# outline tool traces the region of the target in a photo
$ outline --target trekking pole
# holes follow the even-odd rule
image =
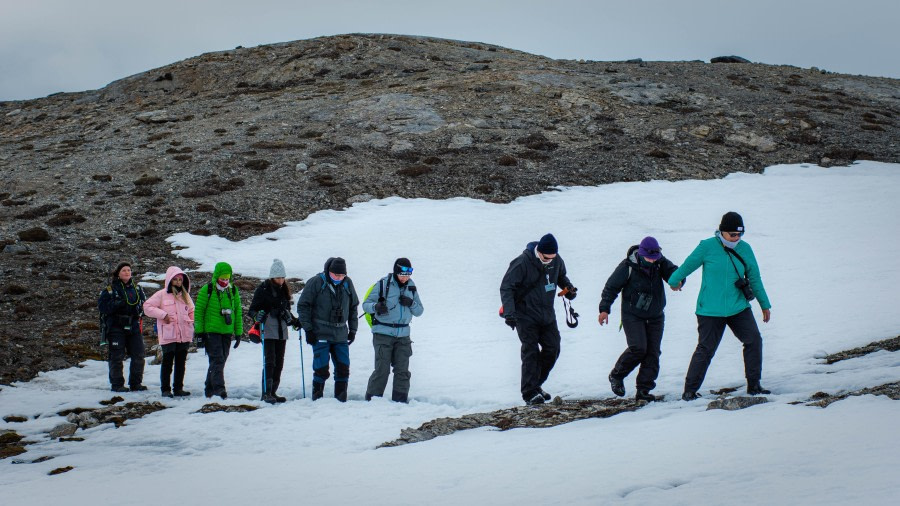
[[[306,398],[305,381],[305,368],[303,354],[303,340],[301,335],[299,340],[300,344],[301,366],[302,391],[302,398],[304,399]],[[298,330],[298,336],[300,333]]]
[[[259,321],[260,327],[260,336],[262,352],[262,366],[263,364],[262,378],[263,382],[262,383],[263,397],[265,396],[267,383],[266,378],[266,355],[265,350],[264,327],[264,323]]]

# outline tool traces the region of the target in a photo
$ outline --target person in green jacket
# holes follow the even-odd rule
[[[680,284],[687,276],[702,266],[702,279],[696,307],[698,323],[698,344],[692,357],[686,377],[682,399],[693,400],[701,396],[698,392],[727,325],[743,344],[743,355],[747,385],[747,393],[751,395],[772,393],[760,385],[762,362],[762,339],[755,319],[751,310],[750,301],[756,298],[762,310],[764,323],[770,322],[771,304],[764,288],[755,256],[750,245],[742,240],[745,230],[742,218],[737,212],[728,212],[723,217],[714,237],[703,240],[671,276],[668,281],[673,290],[680,290]]]
[[[224,377],[224,366],[227,359],[232,338],[234,338],[234,348],[238,347],[243,331],[241,301],[238,288],[231,283],[232,268],[228,263],[220,262],[215,265],[211,281],[199,290],[195,303],[195,319],[194,324],[195,334],[205,347],[209,363],[204,393],[207,398],[217,395],[223,399],[227,398]]]

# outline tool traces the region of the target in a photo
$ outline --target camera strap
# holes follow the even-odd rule
[[[735,271],[739,278],[747,278],[747,270],[748,272],[747,264],[739,254],[733,250],[723,245],[723,249],[729,254],[729,258],[732,264]],[[744,268],[744,275],[742,276],[738,271],[734,262],[732,256],[737,257],[742,264]]]

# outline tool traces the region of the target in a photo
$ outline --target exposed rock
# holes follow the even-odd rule
[[[743,409],[756,405],[768,402],[767,397],[755,396],[741,396],[737,397],[732,397],[716,399],[708,404],[707,410],[720,409],[732,411]]]
[[[605,418],[622,412],[633,411],[646,404],[632,399],[616,399],[564,401],[558,397],[553,403],[541,405],[517,407],[486,413],[471,414],[456,418],[439,418],[426,423],[417,429],[409,428],[403,429],[399,439],[381,444],[377,448],[398,446],[410,443],[425,441],[462,430],[487,426],[492,426],[502,430],[529,427],[551,427],[578,420],[590,418]]]
[[[196,412],[206,414],[210,413],[221,412],[235,413],[255,411],[259,407],[250,405],[224,405],[217,403],[207,403]]]
[[[0,430],[0,459],[5,459],[5,458],[21,454],[26,452],[25,445],[28,442],[21,442],[23,436],[12,430]]]
[[[105,423],[113,423],[118,427],[124,425],[127,420],[140,418],[144,416],[167,408],[166,406],[156,401],[152,402],[132,402],[119,406],[112,406],[96,409],[90,409],[80,408],[76,410],[72,410],[66,415],[67,421],[82,429],[86,429],[92,427]]]
[[[8,415],[3,417],[3,421],[10,423],[20,423],[25,422],[29,419],[25,416],[17,415]]]
[[[58,425],[49,431],[49,438],[54,439],[70,436],[74,434],[78,430],[78,425],[74,423],[63,423]]]
[[[140,113],[133,117],[138,121],[144,123],[163,123],[167,122],[178,121],[177,117],[168,114],[166,110],[155,110],[152,111]]]
[[[812,406],[826,407],[832,403],[845,399],[851,396],[870,395],[883,395],[895,400],[900,400],[900,381],[867,388],[846,393],[830,394],[823,392],[818,392],[812,395],[807,405]]]
[[[710,60],[711,63],[751,63],[750,61],[744,58],[739,56],[732,55],[730,56],[723,56],[715,57]]]
[[[772,139],[760,136],[753,132],[742,132],[726,136],[726,142],[732,145],[744,146],[752,148],[764,153],[772,152],[777,149],[777,145]]]
[[[893,352],[900,350],[900,336],[871,343],[865,346],[825,356],[825,363],[830,364],[846,359],[859,357],[871,353],[882,350]]]
[[[450,144],[448,146],[449,149],[457,149],[466,148],[472,146],[473,140],[471,135],[467,134],[457,134],[452,137]]]
[[[52,475],[51,476],[60,474],[65,473],[74,469],[74,467],[72,466],[66,466],[64,467],[58,468],[51,470],[53,471],[48,472],[48,475]]]

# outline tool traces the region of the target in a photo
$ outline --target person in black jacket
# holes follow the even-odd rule
[[[571,300],[575,298],[577,290],[568,279],[564,261],[558,254],[558,244],[553,235],[548,233],[538,241],[528,243],[523,253],[511,261],[500,287],[502,306],[502,316],[509,327],[517,331],[521,344],[521,394],[527,404],[541,404],[551,398],[542,388],[560,353],[560,338],[554,307],[557,287],[568,289],[565,296]]]
[[[270,269],[269,278],[261,283],[256,289],[249,307],[249,315],[261,326],[261,337],[251,338],[254,342],[262,342],[264,357],[262,391],[261,400],[269,403],[286,402],[286,398],[277,394],[284,362],[286,344],[288,337],[288,325],[299,329],[299,320],[291,314],[291,291],[285,280],[286,273],[283,263],[280,259],[274,259]]]
[[[132,278],[132,268],[129,262],[121,262],[112,273],[111,283],[100,294],[98,302],[98,310],[104,317],[104,322],[107,328],[109,379],[112,392],[126,392],[130,390],[124,384],[123,363],[126,355],[130,358],[129,385],[131,391],[143,391],[148,389],[142,383],[145,360],[145,348],[141,331],[141,318],[143,314],[143,307],[146,297],[142,289]]]
[[[656,239],[648,236],[643,239],[640,244],[629,248],[626,258],[622,260],[608,280],[602,292],[598,320],[601,326],[607,323],[611,307],[620,292],[622,293],[621,318],[626,337],[628,347],[619,358],[608,378],[613,392],[618,396],[625,396],[624,380],[636,367],[640,366],[636,382],[637,392],[635,398],[639,400],[653,401],[657,398],[649,393],[656,386],[655,381],[658,376],[664,323],[665,293],[663,284],[678,267],[661,254],[661,249]]]
[[[345,260],[340,257],[332,257],[327,260],[321,273],[307,280],[297,303],[298,314],[308,344],[313,347],[313,386],[312,397],[313,401],[323,397],[325,382],[329,377],[329,356],[334,363],[334,396],[341,402],[346,402],[350,368],[349,346],[354,342],[358,325],[357,319],[359,300],[352,281],[348,274]]]

